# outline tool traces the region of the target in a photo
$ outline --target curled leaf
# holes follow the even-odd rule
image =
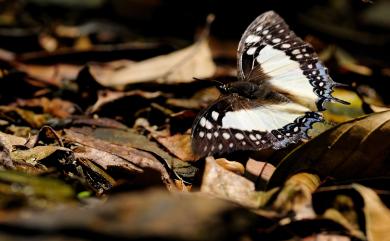
[[[390,169],[387,167],[390,160],[390,111],[376,113],[341,124],[325,132],[308,142],[298,147],[285,157],[277,167],[267,187],[272,187],[281,185],[287,177],[295,173],[303,171],[309,171],[318,174],[321,178],[330,177],[340,180],[356,180],[365,178],[382,177],[386,177],[390,176]]]

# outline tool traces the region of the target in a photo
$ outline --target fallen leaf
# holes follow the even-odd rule
[[[166,186],[167,184],[167,188],[173,188],[174,184],[168,172],[164,166],[152,155],[144,151],[138,150],[131,147],[116,144],[100,139],[80,133],[76,132],[73,130],[68,129],[64,131],[66,133],[64,137],[68,142],[72,143],[76,142],[88,147],[97,149],[101,151],[110,153],[110,154],[118,156],[123,159],[142,169],[152,169],[157,171],[161,174],[161,179]]]
[[[171,169],[174,173],[179,175],[183,177],[191,178],[195,176],[197,169],[188,162],[184,162],[170,155],[166,152],[158,147],[156,143],[152,142],[146,137],[137,133],[131,129],[125,129],[127,130],[120,129],[98,128],[94,129],[86,128],[73,128],[69,131],[74,131],[71,133],[79,133],[83,135],[95,138],[99,141],[99,139],[112,144],[117,145],[124,149],[127,148],[134,148],[139,150],[143,153],[148,152],[147,154],[152,153],[161,158],[165,162],[167,167]],[[91,145],[91,146],[96,148],[96,146]]]
[[[246,171],[252,175],[262,179],[266,181],[269,181],[275,170],[275,168],[272,164],[265,162],[258,161],[251,158],[249,158],[246,164]]]
[[[67,81],[76,79],[79,72],[82,68],[82,66],[66,64],[46,65],[20,64],[21,63],[16,65],[16,68],[23,72],[27,73],[31,77],[35,79],[51,85],[59,87],[63,87],[65,82]]]
[[[0,219],[0,228],[16,236],[22,234],[21,230],[34,230],[34,234],[38,234],[40,238],[56,233],[60,233],[67,241],[69,237],[78,237],[82,238],[86,236],[90,239],[102,239],[113,240],[117,239],[124,240],[187,240],[206,241],[242,240],[246,231],[253,229],[253,225],[259,218],[254,214],[229,202],[218,200],[202,195],[196,195],[185,193],[168,193],[161,190],[151,190],[144,192],[137,192],[113,196],[105,203],[101,203],[89,208],[84,208],[69,206],[56,210],[24,213],[24,215],[9,215]],[[72,232],[75,228],[80,231]]]
[[[275,191],[276,190],[272,190],[268,192],[256,192],[254,183],[245,178],[227,170],[217,164],[215,160],[211,157],[206,157],[206,163],[205,170],[203,176],[201,188],[201,192],[205,193],[224,199],[232,201],[246,207],[251,208],[258,208],[264,204],[265,204]]]
[[[12,198],[24,198],[26,202],[30,202],[30,206],[41,207],[45,207],[49,205],[48,201],[49,202],[57,202],[61,203],[70,202],[75,196],[73,189],[68,185],[57,179],[51,178],[34,176],[30,175],[20,172],[11,171],[7,170],[0,170],[0,197],[7,195],[10,202]]]
[[[353,188],[357,190],[363,198],[364,202],[364,206],[363,210],[365,215],[366,233],[368,240],[373,241],[379,241],[390,240],[390,211],[381,201],[377,194],[372,190],[368,188],[358,184],[353,184]]]
[[[37,114],[31,111],[25,110],[20,108],[9,106],[0,106],[0,117],[4,119],[6,119],[13,123],[17,123],[24,122],[30,126],[34,128],[39,128],[45,124],[50,117],[46,114]]]
[[[390,111],[376,113],[346,122],[326,131],[310,141],[298,147],[283,159],[277,167],[268,184],[268,188],[282,185],[289,175],[306,170],[311,170],[318,174],[321,178],[331,177],[337,180],[349,181],[368,178],[381,177],[385,177],[390,175],[390,169],[387,168],[390,157]]]
[[[106,90],[102,91],[98,91],[98,99],[94,105],[89,108],[88,107],[87,113],[94,113],[100,110],[103,106],[107,104],[126,97],[135,96],[140,96],[144,98],[151,99],[156,98],[162,95],[163,94],[159,91],[153,92],[140,91],[142,90],[136,90],[125,92],[113,91]]]
[[[315,216],[313,209],[311,207],[312,193],[317,189],[320,184],[320,180],[318,176],[313,174],[307,173],[302,172],[294,175],[289,178],[284,185],[278,194],[275,201],[272,204],[273,209],[285,213],[292,211],[295,213],[295,219],[314,218]]]
[[[161,144],[171,153],[183,161],[192,161],[197,160],[197,159],[191,148],[191,139],[190,134],[177,134],[175,135],[166,137],[158,136],[154,138]]]
[[[17,150],[13,151],[10,155],[13,160],[19,161],[23,161],[33,165],[35,165],[40,161],[48,157],[57,151],[69,152],[71,150],[70,149],[62,147],[54,146],[37,146],[27,150]]]
[[[234,161],[230,161],[224,158],[217,158],[219,159],[215,159],[215,161],[218,165],[231,172],[235,173],[239,175],[243,175],[245,173],[245,169],[243,165],[239,162]]]
[[[122,168],[127,170],[130,172],[138,173],[142,173],[144,171],[140,167],[117,155],[112,154],[108,152],[91,147],[85,146],[81,147],[77,147],[73,150],[76,158],[87,159],[91,160],[92,161],[106,170],[109,168],[116,167]]]
[[[12,105],[22,108],[42,108],[42,112],[44,113],[48,113],[55,117],[64,118],[70,117],[76,110],[76,108],[74,104],[68,101],[63,100],[58,98],[49,99],[45,97],[41,97],[43,98],[29,99],[19,99]]]
[[[96,65],[89,65],[89,71],[98,83],[106,87],[121,89],[130,84],[155,81],[159,83],[169,84],[178,83],[187,83],[193,81],[193,77],[202,78],[207,78],[213,75],[215,72],[216,67],[212,60],[212,58],[208,44],[207,39],[202,38],[202,39],[190,46],[172,53],[165,55],[159,56],[135,63],[128,63],[120,68],[113,69],[108,66]]]

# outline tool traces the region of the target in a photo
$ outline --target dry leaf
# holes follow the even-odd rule
[[[72,143],[76,142],[88,147],[97,149],[101,151],[110,153],[110,154],[118,156],[123,159],[142,169],[152,169],[158,171],[161,175],[162,181],[166,184],[168,188],[173,188],[174,184],[167,170],[154,156],[149,153],[126,146],[111,143],[107,141],[96,138],[76,132],[73,130],[68,129],[64,131],[67,134],[63,137],[68,140],[67,141]]]
[[[243,206],[250,208],[258,208],[265,203],[273,193],[273,191],[267,192],[256,192],[255,189],[254,183],[250,181],[243,177],[229,171],[218,165],[212,157],[206,157],[206,165],[202,181],[201,192],[207,193],[217,197],[225,199],[238,203]]]
[[[234,161],[230,161],[224,158],[217,158],[219,159],[215,159],[215,161],[218,165],[231,172],[235,173],[239,175],[243,175],[245,173],[245,169],[243,165],[239,162]]]
[[[296,219],[311,218],[315,217],[314,212],[311,207],[311,197],[313,192],[317,189],[320,184],[320,180],[318,176],[313,174],[303,172],[294,175],[287,180],[277,197],[272,206],[274,209],[282,211],[287,214],[290,211],[294,211]]]
[[[257,217],[252,213],[229,202],[214,199],[206,196],[181,193],[172,194],[158,190],[150,190],[146,192],[137,192],[114,195],[104,204],[100,203],[89,208],[67,206],[58,210],[22,213],[22,215],[9,215],[0,219],[0,225],[10,227],[8,232],[18,236],[23,229],[34,230],[34,234],[38,234],[39,240],[48,235],[61,233],[62,240],[68,240],[68,238],[77,237],[84,241],[87,234],[90,240],[98,240],[102,238],[106,240],[184,240],[205,241],[216,241],[243,240],[243,233],[251,228]],[[75,228],[78,232],[72,232]],[[56,238],[50,240],[60,240]],[[19,239],[24,241],[26,238]]]
[[[156,98],[162,95],[163,94],[159,91],[153,92],[148,92],[140,90],[136,90],[125,92],[112,91],[108,90],[103,90],[105,91],[99,91],[98,94],[98,99],[94,105],[89,108],[88,107],[87,113],[94,113],[100,110],[103,106],[107,104],[126,97],[133,96],[141,96],[144,98],[151,99]]]
[[[100,128],[93,129],[89,128],[72,128],[72,132],[88,136],[92,139],[101,140],[112,144],[117,145],[124,149],[128,147],[137,149],[144,153],[149,152],[146,154],[152,153],[161,158],[165,162],[166,166],[170,168],[174,173],[184,177],[192,178],[198,170],[188,162],[184,162],[172,156],[168,153],[158,147],[156,143],[152,142],[146,137],[135,132],[131,129],[122,129]],[[90,145],[91,146],[97,148],[96,146]],[[106,151],[105,148],[101,150]]]
[[[271,164],[266,162],[257,161],[251,158],[249,158],[246,164],[246,171],[256,177],[261,178],[266,181],[270,180],[270,179],[274,172],[276,168]]]
[[[390,240],[390,211],[382,202],[376,193],[372,190],[368,188],[358,184],[354,184],[353,187],[355,189],[359,192],[362,197],[364,201],[364,206],[363,210],[365,215],[366,233],[368,240],[373,241],[381,241]]]
[[[116,68],[114,69],[107,66],[95,65],[90,65],[90,73],[93,75],[97,82],[104,86],[120,89],[129,84],[156,81],[159,83],[169,84],[178,83],[185,83],[193,81],[193,77],[202,78],[207,78],[211,76],[215,73],[216,67],[213,61],[208,44],[207,39],[203,39],[188,47],[166,55],[159,56],[135,63],[128,63],[120,68]]]
[[[88,159],[90,160],[101,167],[106,170],[109,168],[115,167],[119,167],[127,170],[130,172],[138,173],[142,173],[144,171],[140,167],[117,155],[112,154],[108,152],[91,147],[85,146],[81,147],[77,147],[73,150],[76,158],[84,159]]]
[[[301,145],[283,159],[276,169],[268,185],[270,187],[281,186],[287,177],[302,170],[314,170],[321,178],[332,177],[341,180],[354,180],[373,177],[386,177],[390,176],[390,169],[387,167],[390,160],[390,111],[376,113],[344,123],[337,126],[323,133],[305,144]]]
[[[17,150],[13,151],[10,155],[13,160],[19,161],[23,161],[33,165],[36,165],[39,161],[48,157],[57,151],[64,151],[69,153],[70,149],[62,147],[54,146],[37,146],[27,150]]]
[[[192,161],[197,160],[197,159],[191,148],[191,138],[189,134],[177,134],[175,135],[166,137],[158,136],[156,138],[157,141],[161,144],[171,153],[183,161]]]
[[[32,108],[40,107],[44,113],[48,113],[54,116],[54,117],[65,118],[70,117],[76,110],[76,109],[75,105],[71,102],[67,101],[57,98],[49,99],[45,97],[41,97],[43,98],[29,99],[18,99],[14,105],[21,108],[25,107]]]

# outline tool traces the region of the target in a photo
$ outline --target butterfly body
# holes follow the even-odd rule
[[[199,114],[193,125],[192,134],[192,145],[194,152],[201,156],[242,150],[258,150],[268,148],[279,149],[307,137],[307,132],[315,122],[323,121],[319,111],[325,110],[325,103],[331,101],[345,102],[334,98],[331,94],[336,83],[329,77],[326,67],[321,63],[312,47],[294,34],[289,28],[282,18],[272,10],[261,15],[252,22],[243,34],[238,47],[237,61],[238,71],[238,81],[220,85],[218,88],[222,94],[220,98]]]
[[[237,82],[233,82],[219,86],[218,87],[222,94],[234,94],[234,93],[246,98],[250,99],[254,99],[267,98],[267,97],[271,92],[270,88],[269,87],[265,82],[261,85],[256,84],[251,82],[243,81],[235,81]]]

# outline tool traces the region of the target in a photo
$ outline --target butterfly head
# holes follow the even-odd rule
[[[223,94],[227,94],[232,92],[232,88],[230,84],[226,84],[220,83],[220,84],[216,86],[219,91]]]

